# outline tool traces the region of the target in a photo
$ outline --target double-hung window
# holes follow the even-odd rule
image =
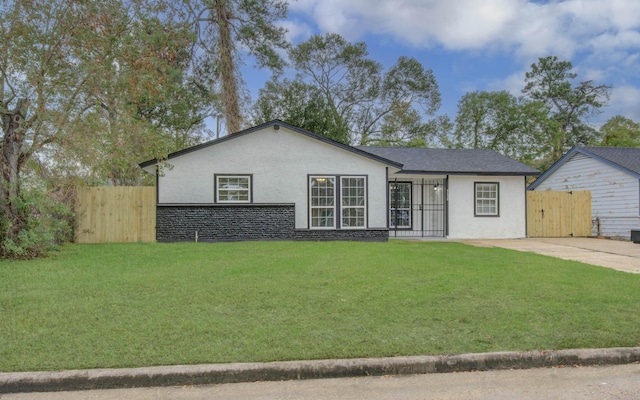
[[[343,228],[364,228],[366,216],[366,185],[364,177],[341,177],[341,202],[342,218],[341,222]]]
[[[491,182],[475,182],[475,216],[499,216],[499,184]]]
[[[335,228],[335,210],[336,206],[335,199],[335,177],[323,177],[315,176],[310,178],[310,204],[311,228]]]
[[[309,176],[309,201],[310,229],[353,229],[366,227],[366,215],[367,201],[366,178],[362,176]]]
[[[215,193],[216,203],[251,203],[251,175],[215,175]]]

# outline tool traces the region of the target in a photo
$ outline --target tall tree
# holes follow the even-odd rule
[[[0,108],[3,124],[0,164],[1,174],[0,181],[0,256],[6,256],[17,253],[12,248],[19,248],[20,234],[27,229],[29,212],[23,207],[24,203],[21,191],[21,172],[33,154],[59,138],[71,113],[77,110],[76,104],[80,101],[82,88],[90,78],[90,68],[84,69],[79,65],[83,53],[80,48],[95,34],[97,22],[95,16],[103,14],[98,5],[58,1],[39,3],[28,1],[5,1],[0,2],[0,30],[2,38],[0,46]]]
[[[436,136],[434,128],[433,122],[425,122],[419,112],[411,107],[411,104],[406,102],[399,102],[397,107],[394,107],[391,112],[385,115],[381,126],[379,139],[374,142],[378,145],[391,146],[428,147]]]
[[[169,22],[173,19],[167,16],[163,20],[153,15],[145,15],[144,18],[128,19],[124,28],[128,34],[115,38],[118,47],[109,53],[102,64],[103,68],[95,71],[94,75],[98,80],[85,91],[85,102],[97,105],[86,110],[82,118],[75,121],[64,147],[73,150],[80,164],[96,176],[116,185],[135,185],[140,183],[141,173],[137,163],[141,160],[160,155],[195,144],[206,134],[203,123],[205,116],[209,114],[211,92],[187,73],[190,60],[190,46],[193,40],[191,31]]]
[[[286,0],[191,0],[190,7],[194,19],[193,24],[197,29],[200,47],[207,57],[200,59],[201,64],[199,68],[213,73],[220,80],[222,109],[226,122],[227,132],[234,133],[240,130],[242,122],[240,86],[242,82],[238,67],[242,64],[242,52],[246,52],[255,58],[258,66],[279,70],[284,64],[277,50],[288,48],[288,43],[285,37],[286,29],[277,25],[278,21],[286,17],[288,4]]]
[[[106,0],[99,2],[73,2],[62,0],[35,2],[28,0],[0,0],[0,113],[3,122],[0,148],[0,256],[36,256],[41,250],[33,233],[49,214],[32,208],[32,203],[24,198],[22,190],[23,175],[27,166],[34,166],[43,171],[56,166],[77,166],[80,160],[80,170],[92,169],[100,160],[115,159],[117,149],[132,153],[141,149],[148,152],[147,157],[161,157],[167,150],[151,146],[158,138],[154,125],[161,118],[149,112],[151,104],[158,104],[158,99],[167,94],[167,71],[180,71],[175,62],[180,52],[190,45],[172,27],[167,11],[160,2]],[[154,12],[169,18],[162,23],[150,17]],[[74,151],[79,158],[69,160]],[[129,157],[125,162],[134,164]]]
[[[510,100],[510,95],[506,92],[480,92],[476,91],[464,95],[460,100],[458,104],[458,112],[456,118],[455,143],[456,147],[465,148],[474,148],[474,149],[487,147],[493,140],[497,126],[496,114],[500,112],[501,107],[499,103],[501,101],[506,102]]]
[[[640,124],[626,117],[618,115],[611,118],[602,126],[600,130],[603,137],[602,146],[622,147],[640,147]]]
[[[290,124],[307,130],[345,144],[349,144],[349,133],[347,127],[336,124],[336,120],[326,117],[333,112],[318,87],[299,80],[280,79],[276,78],[265,83],[265,87],[259,90],[258,99],[252,109],[251,119],[255,125],[275,119],[279,119]]]
[[[279,91],[289,91],[284,86],[315,87],[324,100],[305,103],[306,108],[321,105],[326,119],[335,137],[346,137],[350,143],[370,144],[380,140],[385,116],[393,113],[408,112],[417,108],[422,114],[433,114],[440,106],[440,95],[433,72],[424,68],[418,61],[412,58],[400,57],[394,66],[384,73],[381,64],[369,58],[365,43],[350,43],[338,34],[328,34],[324,36],[317,35],[291,49],[288,54],[297,77],[293,80],[279,80],[275,76],[268,85],[282,87]],[[267,91],[261,91],[261,96],[267,96]],[[408,117],[405,121],[413,121]]]
[[[493,92],[477,91],[465,94],[459,101],[453,137],[449,143],[449,147],[468,148],[488,148],[522,161],[530,161],[540,156],[544,148],[540,143],[540,139],[547,126],[546,110],[541,102],[531,101],[522,98],[518,98],[505,91]]]
[[[598,113],[601,107],[609,101],[610,86],[596,84],[592,81],[581,82],[574,86],[573,82],[578,75],[572,72],[572,64],[568,61],[561,61],[555,56],[549,56],[545,58],[540,58],[537,63],[531,65],[531,70],[525,74],[526,85],[522,92],[531,99],[545,103],[550,117],[555,123],[553,131],[549,132],[548,142],[553,146],[549,155],[551,159],[557,160],[571,147],[577,144],[594,144],[598,139],[598,132],[588,125],[589,118]]]

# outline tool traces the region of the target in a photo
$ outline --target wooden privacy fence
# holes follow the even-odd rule
[[[573,191],[569,192],[551,191],[527,191],[527,237],[587,237],[592,236],[591,201],[591,191]]]
[[[134,242],[155,242],[156,198],[155,187],[82,187],[77,189],[76,205],[75,207],[77,222],[75,238],[76,243]]]

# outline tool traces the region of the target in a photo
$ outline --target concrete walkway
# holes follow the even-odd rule
[[[591,238],[527,238],[525,239],[497,239],[465,240],[461,242],[472,245],[486,247],[497,247],[527,252],[532,252],[549,256],[586,263],[632,273],[640,273],[640,244],[635,244],[631,242]]]

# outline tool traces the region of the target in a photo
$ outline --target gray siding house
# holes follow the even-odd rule
[[[640,148],[590,147],[585,146],[581,147],[577,146],[569,150],[566,154],[529,186],[528,190],[546,190],[561,191],[584,190],[591,191],[592,199],[592,205],[593,235],[600,235],[608,237],[630,238],[630,230],[640,228]]]

